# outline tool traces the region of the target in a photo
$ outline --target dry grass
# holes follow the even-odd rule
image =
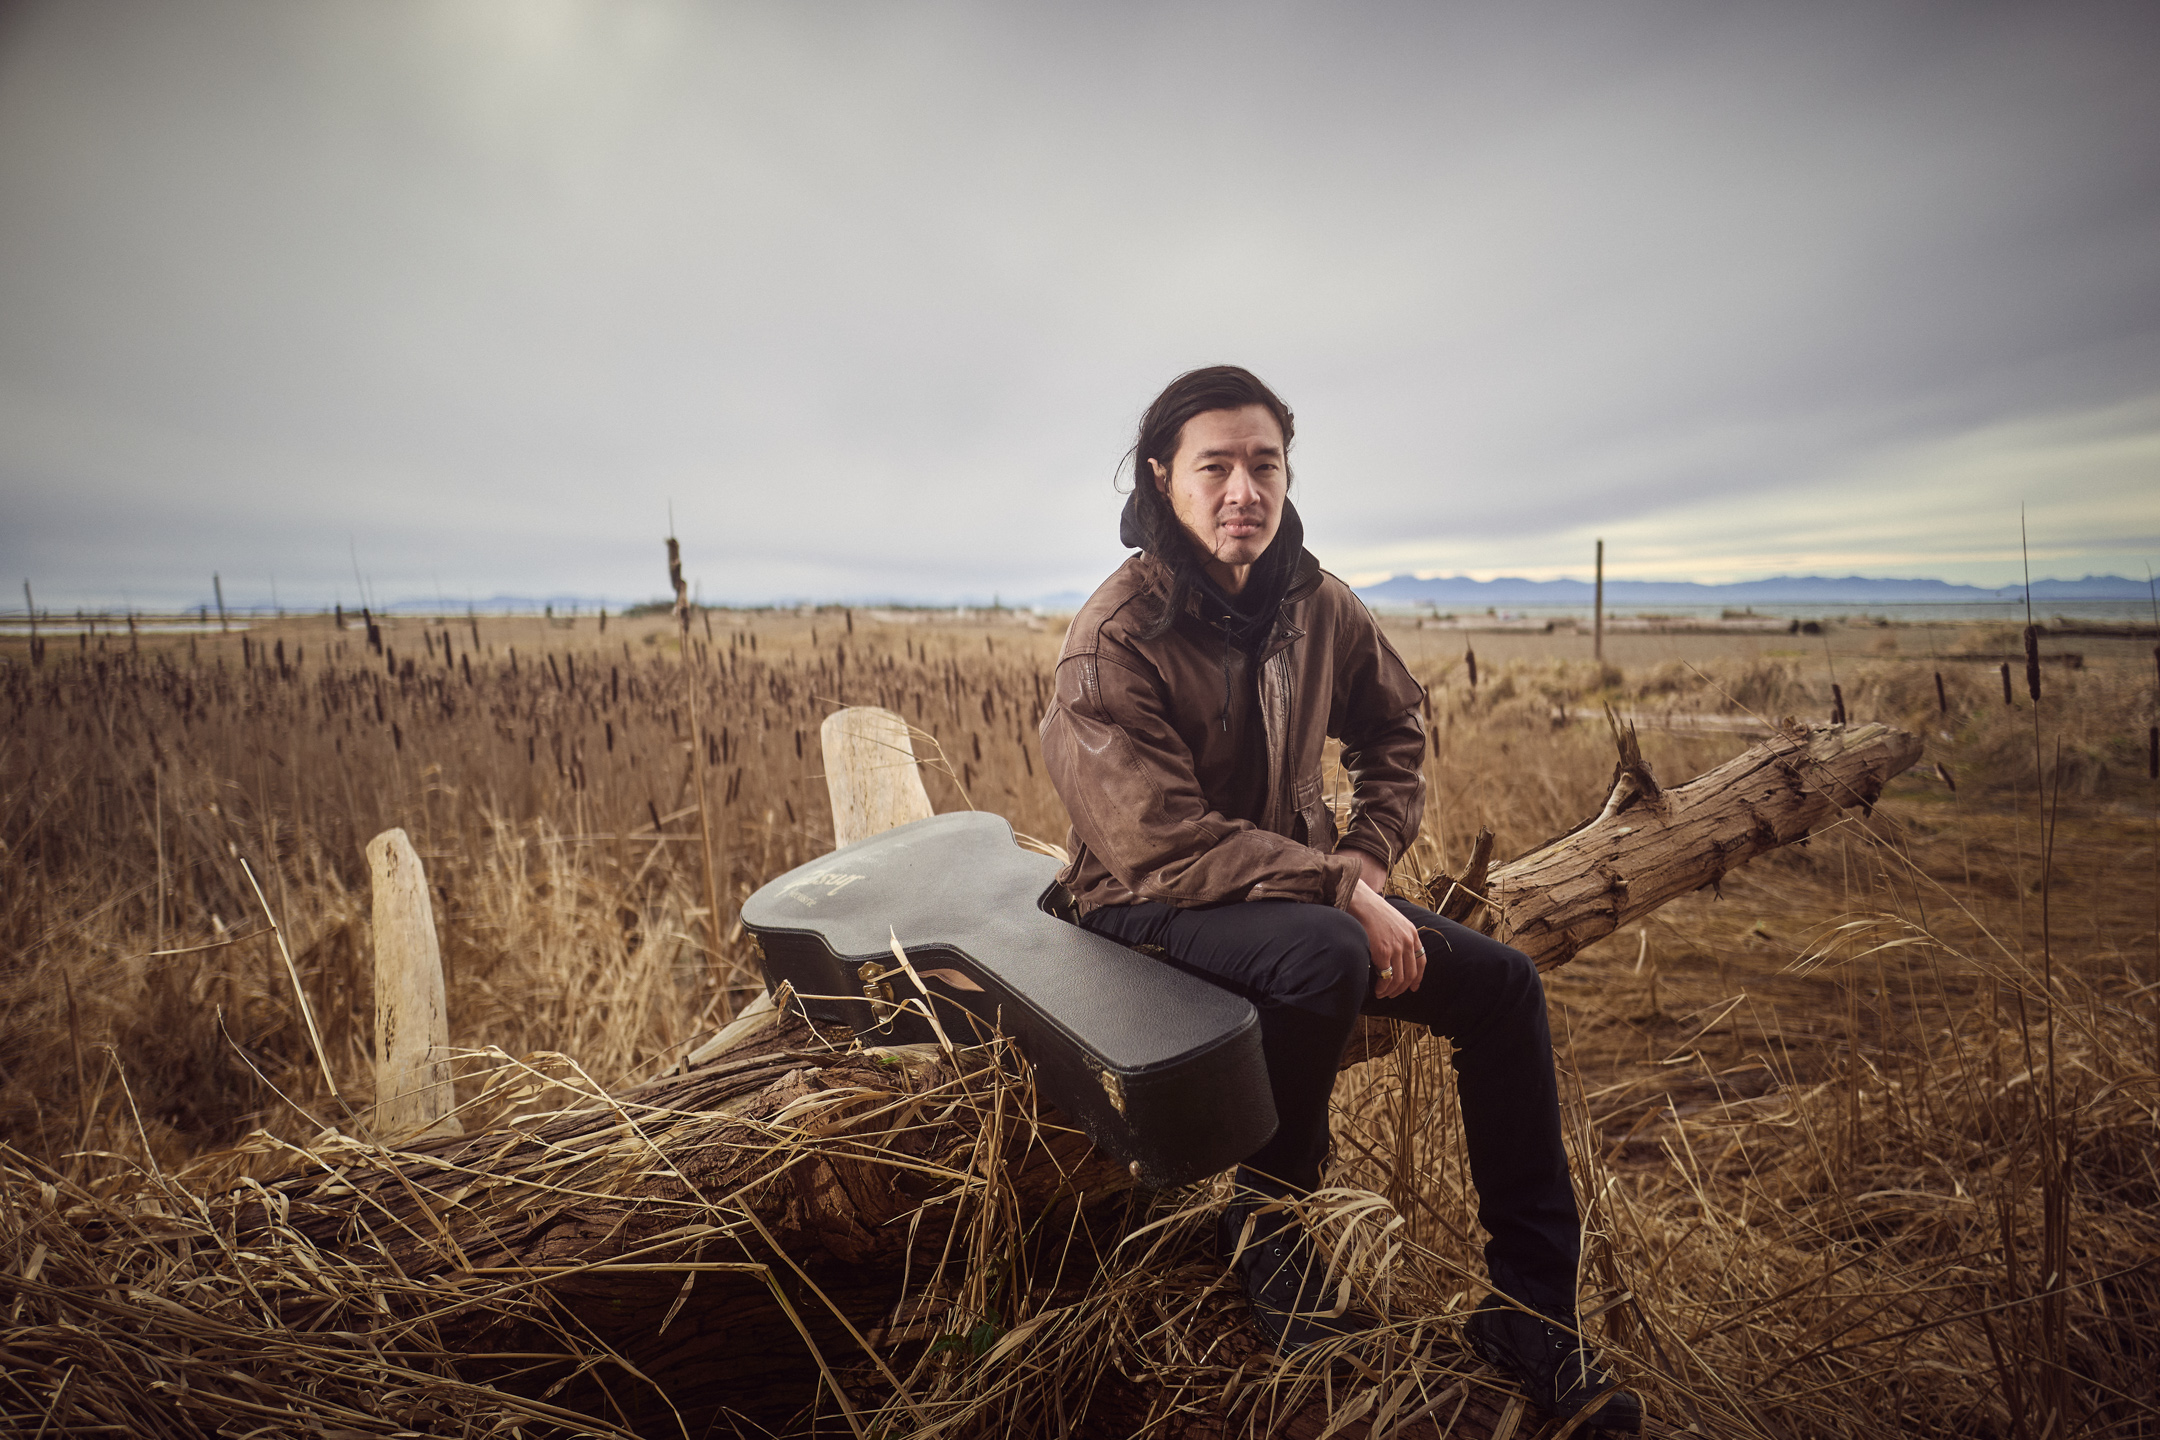
[[[1668,781],[1704,770],[1747,742],[1687,717],[1828,713],[1831,663],[1853,715],[1921,729],[1958,789],[1915,772],[1878,806],[1590,950],[1550,980],[1580,1190],[1592,1234],[1583,1287],[1593,1333],[1663,1421],[1721,1435],[2160,1435],[2160,910],[2160,821],[2140,753],[2155,697],[2142,648],[2047,668],[2037,761],[2030,704],[2004,707],[1993,667],[1934,656],[1994,651],[2001,637],[1833,631],[1834,653],[1623,653],[1605,668],[1508,636],[1468,686],[1461,635],[1403,628],[1396,639],[1433,694],[1428,833],[1402,876],[1460,861],[1481,825],[1510,857],[1583,818],[1611,773],[1602,703],[1643,718],[1647,757]],[[245,1432],[254,1384],[311,1398],[295,1413],[359,1432],[545,1432],[562,1417],[495,1408],[449,1355],[399,1349],[360,1321],[302,1336],[252,1300],[264,1272],[337,1275],[341,1259],[288,1236],[243,1263],[223,1251],[207,1203],[239,1177],[288,1165],[343,1115],[317,1077],[302,1021],[236,857],[253,862],[290,937],[342,1088],[367,1102],[370,974],[363,841],[391,823],[410,830],[434,881],[467,1101],[497,1106],[536,1051],[571,1055],[604,1088],[650,1076],[742,1007],[758,983],[739,942],[705,954],[679,662],[663,622],[548,628],[535,621],[385,628],[392,661],[318,619],[269,633],[285,654],[227,641],[66,650],[1,669],[0,1124],[8,1144],[0,1260],[12,1290],[9,1415],[90,1415],[194,1394],[165,1433]],[[1155,1197],[1088,1240],[1108,1261],[1089,1283],[977,1296],[929,1335],[893,1342],[893,1378],[865,1365],[837,1376],[861,1416],[922,1429],[890,1380],[955,1433],[1167,1433],[1196,1405],[1253,1434],[1320,1407],[1375,1435],[1406,1421],[1490,1425],[1506,1401],[1454,1347],[1454,1321],[1480,1293],[1475,1228],[1440,1047],[1428,1037],[1345,1075],[1331,1210],[1353,1270],[1392,1318],[1381,1346],[1335,1366],[1265,1367],[1207,1255],[1208,1188]],[[1058,635],[1017,624],[885,623],[837,614],[714,618],[702,654],[722,889],[733,897],[830,845],[815,728],[832,703],[884,703],[941,740],[952,773],[930,780],[940,810],[971,801],[1040,836],[1064,829],[1032,742]]]

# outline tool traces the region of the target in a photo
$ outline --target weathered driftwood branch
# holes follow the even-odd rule
[[[899,1344],[967,1332],[988,1309],[989,1268],[1007,1296],[1033,1294],[1025,1235],[1069,1234],[1129,1182],[981,1051],[841,1049],[782,1008],[750,1016],[695,1055],[693,1069],[608,1097],[585,1094],[527,1123],[501,1124],[467,1137],[432,1135],[395,1154],[355,1144],[240,1204],[239,1230],[280,1225],[443,1298],[403,1318],[501,1383],[640,1428],[699,1431],[729,1416],[779,1426],[808,1407],[845,1408],[841,1371],[877,1390]],[[1584,827],[1490,873],[1485,889],[1496,931],[1549,967],[1570,958],[1585,944],[1805,833],[1844,807],[1866,807],[1919,753],[1915,737],[1879,726],[1784,733],[1686,785],[1663,790],[1625,745],[1611,801]],[[1067,1285],[1085,1245],[1059,1256]],[[1109,1405],[1154,1408],[1138,1389]]]
[[[1680,896],[1713,884],[1757,856],[1806,838],[1812,829],[1843,809],[1870,809],[1889,780],[1918,761],[1922,746],[1918,736],[1886,725],[1828,726],[1786,730],[1683,786],[1662,790],[1650,776],[1629,731],[1620,732],[1621,756],[1610,798],[1597,819],[1491,873],[1487,894],[1493,917],[1489,932],[1528,954],[1544,969],[1564,964],[1590,943]]]

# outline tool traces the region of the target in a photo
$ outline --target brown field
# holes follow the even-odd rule
[[[1851,715],[1923,732],[1928,760],[1858,814],[1592,948],[1547,979],[1589,1244],[1583,1290],[1592,1331],[1661,1424],[1709,1435],[2160,1436],[2160,794],[2144,769],[2156,702],[2151,640],[2049,637],[2043,701],[2004,703],[1995,662],[2017,653],[2015,630],[1851,625],[1820,636],[1611,634],[1599,665],[1586,635],[1439,631],[1404,619],[1389,630],[1432,696],[1427,833],[1395,878],[1409,892],[1490,826],[1511,858],[1596,811],[1613,766],[1604,706],[1635,718],[1657,775],[1675,783],[1738,752],[1753,724],[1829,715],[1832,667]],[[709,744],[689,754],[684,661],[668,619],[385,621],[382,654],[319,615],[193,638],[55,637],[35,667],[22,640],[0,641],[0,1294],[9,1297],[0,1429],[135,1427],[166,1401],[129,1375],[182,1344],[70,1297],[148,1293],[165,1307],[212,1306],[213,1295],[121,1276],[109,1241],[137,1217],[278,1166],[369,1101],[371,948],[364,842],[393,824],[410,831],[433,883],[466,1096],[525,1057],[551,1051],[611,1087],[659,1072],[762,988],[731,911],[759,883],[831,846],[816,727],[835,705],[886,704],[918,726],[936,808],[988,808],[1052,844],[1066,828],[1034,740],[1062,627],[1028,617],[706,612],[692,631]],[[1387,1197],[1404,1245],[1366,1278],[1408,1336],[1444,1336],[1479,1295],[1475,1226],[1440,1045],[1428,1037],[1344,1073],[1334,1183]],[[1008,1333],[1048,1303],[1070,1306],[1057,1342],[1088,1367],[1218,1394],[1224,1377],[1136,1306],[1223,1307],[1202,1237],[1207,1189],[1155,1198],[1156,1214],[1189,1213],[1147,1257],[1116,1262],[1082,1294],[1016,1298],[975,1321]],[[897,1361],[935,1368],[950,1433],[1088,1433],[1081,1366],[1041,1357],[1026,1388],[915,1349]],[[705,766],[722,900],[718,955],[706,955],[692,765]],[[243,857],[286,931],[344,1101],[329,1094]],[[383,1382],[352,1382],[346,1434],[396,1433]],[[1368,1434],[1374,1385],[1339,1390],[1344,1435]],[[199,1409],[157,1433],[211,1432]],[[456,1433],[492,1433],[468,1403]]]

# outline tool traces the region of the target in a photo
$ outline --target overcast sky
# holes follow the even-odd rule
[[[1224,360],[1254,367],[1297,409],[1296,495],[1323,563],[1359,582],[1394,572],[1587,576],[1597,535],[1617,577],[1713,580],[1808,572],[2012,582],[2025,503],[2037,575],[2145,574],[2160,533],[2160,6],[1857,3],[1119,4],[694,3],[690,0],[65,1],[0,8],[0,564],[50,605],[196,603],[219,571],[232,601],[354,602],[356,561],[378,598],[660,594],[669,511],[706,598],[1034,595],[1089,588],[1117,562],[1115,470],[1145,402],[1179,370]]]

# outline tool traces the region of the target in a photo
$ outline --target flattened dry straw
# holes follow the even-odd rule
[[[960,1256],[990,1244],[1012,1212],[998,1197],[1003,1165],[982,1153],[1005,1136],[996,1116],[1020,1090],[1000,1073],[998,1049],[970,1051],[963,1069],[915,1050],[855,1053],[841,1085],[815,1067],[824,1056],[784,1049],[722,1060],[662,1087],[677,1104],[608,1098],[565,1061],[536,1066],[489,1054],[496,1067],[469,1115],[498,1111],[491,1129],[471,1142],[395,1152],[334,1136],[295,1147],[258,1134],[238,1155],[207,1156],[191,1173],[88,1189],[10,1150],[6,1155],[0,1289],[12,1292],[11,1326],[0,1349],[15,1372],[15,1421],[49,1415],[59,1433],[117,1423],[136,1433],[184,1433],[232,1427],[332,1425],[365,1434],[650,1433],[682,1431],[680,1415],[578,1310],[577,1295],[600,1287],[616,1305],[672,1298],[657,1328],[664,1335],[695,1284],[738,1280],[770,1294],[814,1355],[831,1317],[798,1314],[784,1277],[809,1281],[786,1245],[845,1212],[760,1203],[760,1194],[789,1194],[796,1170],[896,1172],[888,1187],[924,1196],[903,1218],[970,1216]],[[636,1392],[613,1419],[589,1419],[544,1398],[565,1389]],[[857,1331],[850,1335],[883,1381],[895,1405],[921,1425],[932,1418]],[[215,1182],[239,1160],[282,1162],[290,1177],[226,1190]],[[596,1244],[576,1214],[614,1214],[614,1234]],[[849,1413],[858,1407],[820,1354],[828,1392]],[[536,1229],[534,1215],[573,1218]]]
[[[467,1381],[424,1329],[382,1324],[381,1316],[439,1308],[442,1294],[318,1245],[274,1219],[239,1244],[224,1208],[179,1181],[155,1180],[136,1189],[89,1189],[8,1149],[0,1163],[0,1243],[7,1262],[0,1289],[10,1297],[0,1351],[8,1392],[0,1396],[0,1423],[16,1433],[162,1435],[230,1433],[609,1435],[629,1433],[546,1402]],[[294,1310],[306,1311],[309,1324],[289,1323]]]

